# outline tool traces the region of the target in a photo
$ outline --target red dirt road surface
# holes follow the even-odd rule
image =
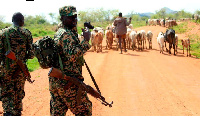
[[[146,49],[143,51],[137,51],[128,50],[128,52],[121,54],[114,49],[110,50],[106,50],[103,46],[103,52],[97,53],[91,50],[86,53],[84,57],[100,89],[102,94],[106,99],[109,102],[113,101],[114,103],[112,108],[103,105],[89,94],[90,99],[93,104],[93,116],[200,116],[200,60],[193,57],[187,57],[186,54],[182,54],[182,50],[178,49],[178,56],[170,55],[165,51],[163,55],[160,53],[156,38],[160,31],[164,32],[166,28],[158,26],[146,26],[135,29],[138,31],[142,29],[146,31],[151,30],[153,33],[153,50]],[[47,76],[49,69],[40,69],[31,73],[32,79],[36,79],[32,85],[26,82],[25,89],[26,95],[23,101],[23,109],[22,116],[49,116],[49,103],[50,99],[48,78]],[[85,66],[83,68],[83,75],[85,78],[85,83],[95,87]],[[185,37],[185,34],[180,34],[179,39]],[[69,110],[66,115],[74,115]],[[105,38],[102,45],[105,46]],[[0,110],[2,110],[1,103],[0,101]]]

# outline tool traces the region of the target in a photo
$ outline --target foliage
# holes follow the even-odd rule
[[[120,10],[105,10],[102,8],[98,9],[89,9],[85,11],[79,11],[79,13],[78,17],[79,21],[83,22],[87,21],[87,22],[91,21],[89,22],[98,22],[109,21],[114,20],[114,18],[118,15],[119,11]]]
[[[184,10],[179,11],[172,13],[166,13],[166,9],[164,8],[163,8],[158,11],[156,11],[156,14],[151,15],[151,19],[165,19],[166,18],[173,19],[188,18],[192,18],[192,13],[184,11]]]
[[[176,33],[185,33],[187,31],[188,27],[187,26],[188,22],[184,22],[176,26],[174,26],[170,29],[174,29]]]
[[[189,37],[191,45],[191,54],[197,57],[198,58],[200,58],[200,40],[199,42],[200,37],[198,35],[194,34],[190,35],[189,36]]]
[[[9,23],[5,23],[0,21],[0,29],[2,29],[6,27],[11,26],[11,24]]]
[[[38,25],[40,24],[36,24],[34,25],[26,26],[25,28],[29,29],[31,31],[33,38],[38,37],[42,37],[47,35],[51,36],[55,34],[55,32],[52,26],[53,25],[48,25],[42,24]]]
[[[30,30],[32,34],[33,38],[38,37],[42,37],[47,35],[51,36],[55,34],[55,32],[52,25],[48,22],[44,16],[37,15],[35,16],[25,16],[25,22],[24,27]],[[53,14],[51,14],[52,16],[53,18]]]
[[[32,59],[29,59],[27,62],[28,71],[29,70],[31,72],[40,68],[40,66],[36,57]]]
[[[156,11],[157,16],[160,18],[165,19],[167,14],[166,11],[166,10],[167,9],[163,8],[158,11]]]

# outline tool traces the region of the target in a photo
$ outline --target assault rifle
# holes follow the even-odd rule
[[[7,56],[8,58],[13,60],[18,64],[20,68],[23,72],[28,82],[29,81],[31,83],[32,83],[36,80],[31,81],[33,80],[29,79],[31,78],[31,76],[26,65],[27,64],[23,64],[22,60],[17,59],[14,52],[10,50],[8,50],[5,54],[6,58]]]
[[[85,83],[81,81],[76,78],[64,75],[61,70],[57,69],[53,67],[52,67],[49,72],[48,75],[48,76],[53,77],[59,78],[62,79],[67,80],[70,82],[68,83],[72,83],[80,88],[79,89],[78,91],[81,90],[85,91],[102,102],[102,104],[106,106],[109,105],[107,106],[112,107],[113,101],[110,103],[106,102],[104,97],[98,92],[91,87],[90,85],[86,85]],[[77,102],[79,102],[78,100]]]

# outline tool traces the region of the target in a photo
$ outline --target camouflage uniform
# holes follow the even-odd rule
[[[11,115],[21,115],[22,107],[22,99],[24,98],[25,94],[24,90],[25,80],[24,75],[19,66],[12,60],[8,58],[4,55],[8,49],[8,45],[6,37],[6,31],[8,35],[8,41],[9,39],[11,49],[15,54],[18,59],[22,60],[23,63],[26,64],[27,59],[30,59],[34,57],[34,54],[32,50],[32,43],[33,41],[32,36],[30,31],[26,29],[21,27],[11,26],[11,27],[0,30],[0,59],[2,59],[4,68],[3,70],[5,73],[4,77],[2,80],[2,104],[4,111],[5,115],[7,113]],[[21,34],[24,37],[20,37],[20,35]],[[20,33],[19,35],[18,32],[20,32]]]
[[[67,89],[65,88],[68,82],[68,81],[52,77],[49,77],[50,87],[51,100],[50,101],[50,114],[54,116],[62,115],[66,115],[67,110],[70,109],[73,114],[78,115],[92,115],[92,104],[88,97],[86,92],[82,90],[82,95],[81,97],[80,104],[77,104],[77,98],[76,100],[78,90],[78,86],[72,85],[68,86]],[[77,32],[77,28],[75,28],[71,30],[67,28],[61,27],[60,27],[56,34],[55,33],[54,39],[56,43],[59,48],[58,50],[62,61],[63,67],[63,72],[68,76],[79,78],[82,82],[83,80],[82,74],[83,58],[83,54],[91,47],[88,41],[83,40],[82,42],[79,41]],[[65,14],[72,15],[75,11],[76,13],[76,9],[74,11],[70,8],[75,8],[75,7],[70,6],[67,7],[67,6],[60,9],[60,14],[63,15],[67,15]]]

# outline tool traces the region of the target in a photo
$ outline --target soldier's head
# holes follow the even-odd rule
[[[17,13],[14,13],[12,17],[12,21],[15,26],[20,26],[20,27],[24,25],[24,16],[19,12],[15,12]]]
[[[120,17],[122,17],[122,13],[120,11],[119,16]]]
[[[59,13],[61,17],[61,19],[60,19],[64,27],[68,27],[70,29],[74,29],[72,28],[76,27],[77,23],[77,14],[76,7],[72,6],[65,6],[59,9]]]

